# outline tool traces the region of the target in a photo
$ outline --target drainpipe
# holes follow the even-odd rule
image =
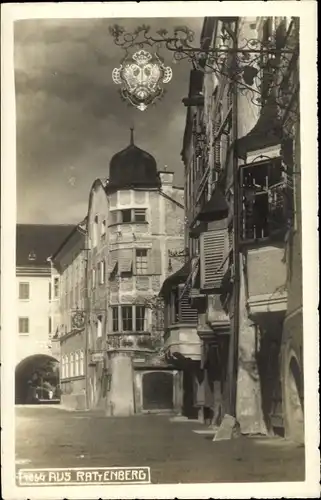
[[[240,294],[240,275],[241,271],[240,266],[240,219],[241,215],[240,184],[239,166],[237,150],[238,128],[238,85],[235,80],[233,83],[233,124],[232,122],[234,143],[233,160],[234,208],[233,206],[234,213],[233,215],[234,223],[234,257],[233,255],[234,269],[233,300],[233,331],[231,337],[232,345],[230,346],[231,366],[232,377],[230,387],[230,398],[229,402],[231,415],[236,416],[237,381],[238,367],[239,324],[240,304],[239,306]],[[238,18],[235,27],[234,50],[234,56],[233,65],[235,65],[236,52],[238,47]]]

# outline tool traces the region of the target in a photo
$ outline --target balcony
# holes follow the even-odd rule
[[[246,253],[247,283],[247,301],[250,313],[254,316],[259,314],[272,312],[279,313],[285,312],[287,307],[287,293],[286,284],[287,276],[286,265],[284,261],[284,245],[276,246],[269,245],[269,246],[248,249]]]

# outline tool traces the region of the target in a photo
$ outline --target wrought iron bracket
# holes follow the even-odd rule
[[[222,18],[222,30],[217,37],[217,47],[211,47],[211,38],[203,38],[200,46],[193,46],[195,34],[188,26],[177,26],[171,35],[166,29],[159,29],[155,35],[151,34],[151,28],[147,25],[141,25],[131,32],[117,24],[110,26],[109,31],[116,45],[125,51],[124,62],[129,56],[129,50],[136,48],[146,53],[148,48],[155,50],[155,56],[159,57],[156,52],[163,48],[173,53],[173,63],[186,60],[192,63],[193,67],[206,73],[215,73],[220,77],[226,77],[231,81],[237,83],[238,92],[246,94],[254,104],[261,106],[266,98],[266,86],[268,82],[269,94],[273,93],[280,107],[287,110],[292,93],[284,83],[288,78],[289,69],[299,55],[298,27],[296,22],[292,20],[286,34],[278,33],[267,40],[262,41],[257,38],[243,39],[240,44],[237,39],[237,18]],[[154,100],[151,96],[154,92],[156,98],[161,94],[158,83],[166,68],[161,64],[155,74],[154,80],[144,73],[145,66],[140,68],[141,73],[137,77],[140,83],[135,82],[136,77],[132,74],[122,79],[125,84],[125,91],[127,95],[122,95],[132,102],[128,95],[143,82],[143,87],[149,91],[148,104]],[[170,80],[165,76],[164,82]],[[137,57],[138,51],[133,57]]]

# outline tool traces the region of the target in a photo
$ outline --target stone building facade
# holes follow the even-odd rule
[[[236,417],[244,434],[270,434],[284,429],[287,436],[303,440],[302,290],[300,212],[300,172],[298,98],[298,61],[295,52],[287,60],[275,58],[273,72],[264,72],[259,79],[251,81],[252,89],[240,89],[235,79],[200,70],[192,70],[188,97],[183,102],[188,107],[182,155],[185,168],[185,203],[188,222],[185,241],[190,252],[175,281],[171,277],[164,283],[162,291],[170,315],[174,306],[170,297],[182,289],[179,296],[181,305],[187,301],[196,312],[192,325],[185,326],[186,340],[178,349],[171,346],[177,328],[171,323],[167,325],[165,346],[168,358],[184,369],[184,375],[193,381],[186,389],[186,397],[191,403],[189,407],[198,410],[200,418],[209,419],[215,427],[220,424],[223,415],[229,413]],[[298,20],[286,18],[238,18],[228,20],[228,24],[218,19],[208,18],[204,22],[201,44],[217,48],[222,41],[235,49],[249,39],[256,39],[288,49],[298,47]],[[188,341],[195,340],[195,329],[199,340],[194,343],[194,352],[190,351]],[[233,57],[226,63],[233,64]]]
[[[72,229],[60,246],[56,248],[51,258],[53,272],[52,281],[56,279],[56,273],[59,278],[59,293],[53,319],[55,330],[53,345],[57,345],[60,362],[60,379],[61,401],[62,405],[71,409],[82,409],[86,407],[85,351],[86,346],[85,337],[84,304],[86,293],[86,261],[87,257],[85,223],[81,223]]]
[[[85,304],[87,319],[88,348],[87,352],[88,402],[90,408],[105,408],[107,415],[127,415],[140,411],[150,411],[154,409],[171,409],[176,405],[179,397],[178,384],[179,374],[161,360],[162,338],[162,308],[157,299],[161,285],[166,277],[180,267],[180,260],[169,257],[173,251],[180,252],[184,251],[184,190],[173,186],[173,172],[158,172],[155,159],[135,145],[132,132],[130,145],[111,159],[109,180],[96,179],[90,192],[87,223],[87,245],[88,251],[87,274],[88,292]]]
[[[59,277],[53,272],[49,258],[55,248],[66,236],[71,230],[72,226],[56,225],[18,224],[16,231],[16,272],[17,302],[16,306],[17,316],[17,328],[15,340],[16,344],[16,401],[23,404],[28,401],[28,382],[34,374],[48,362],[59,362],[59,355],[54,344],[55,325],[53,320],[56,313],[56,304],[59,294]]]

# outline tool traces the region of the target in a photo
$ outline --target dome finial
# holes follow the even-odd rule
[[[134,127],[131,127],[130,130],[130,144],[133,145],[134,145]]]

